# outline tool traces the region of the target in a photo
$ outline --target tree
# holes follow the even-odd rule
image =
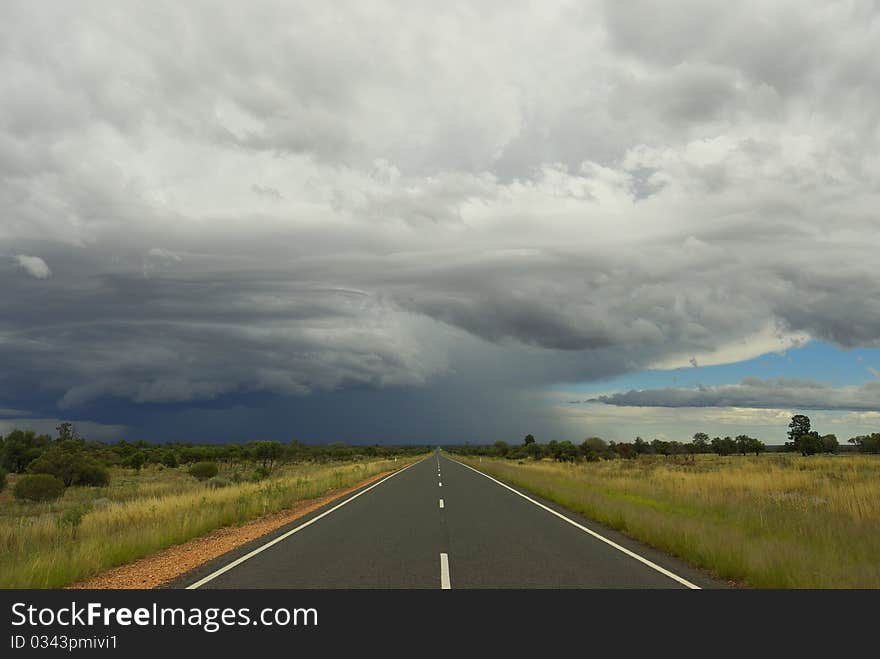
[[[633,448],[636,454],[641,454],[648,453],[650,448],[646,441],[639,436],[637,436],[633,443]]]
[[[593,454],[597,456],[603,456],[608,452],[609,448],[607,443],[602,439],[598,437],[589,437],[584,440],[580,446],[582,453],[586,456]]]
[[[554,457],[557,461],[575,461],[579,455],[578,448],[570,441],[566,440],[558,443],[555,448]]]
[[[143,451],[139,450],[131,454],[123,463],[124,466],[134,469],[138,473],[146,461],[146,456]]]
[[[835,434],[829,434],[821,436],[821,440],[824,452],[829,453],[837,453],[839,447],[839,443],[837,438]]]
[[[531,434],[527,434],[524,439],[524,446],[528,446],[530,445],[535,444],[535,439],[533,435]]]
[[[822,440],[817,431],[811,431],[802,435],[798,438],[796,446],[798,450],[800,450],[803,456],[807,456],[823,452],[824,448]]]
[[[730,455],[736,452],[737,448],[735,440],[728,436],[724,438],[716,437],[712,439],[710,445],[715,453],[722,456]]]
[[[76,484],[93,484],[93,480],[97,479],[100,483],[105,479],[94,470],[100,468],[95,465],[80,442],[74,439],[68,439],[57,441],[37,458],[30,463],[28,471],[34,474],[47,474],[52,475],[60,479],[66,487]]]
[[[495,452],[498,456],[503,457],[507,456],[509,450],[509,446],[505,441],[499,440],[494,443],[494,448]]]
[[[284,454],[284,447],[280,442],[274,441],[255,441],[252,446],[252,454],[255,460],[259,462],[262,467],[268,471],[271,472],[275,464]],[[335,445],[331,445],[327,448],[333,450],[340,448]]]
[[[176,454],[173,450],[169,449],[162,453],[161,458],[161,462],[165,467],[172,468],[176,468],[179,464],[178,459]]]
[[[790,441],[785,445],[801,451],[803,455],[813,454],[806,452],[801,440],[811,432],[811,424],[809,416],[798,414],[793,416],[789,425],[789,429],[788,436]],[[808,439],[806,443],[812,448],[815,448],[811,439]]]
[[[704,453],[709,451],[709,435],[703,432],[698,432],[693,435],[693,441],[692,443],[697,453]]]
[[[531,443],[526,446],[526,451],[528,455],[532,458],[536,460],[541,460],[543,457],[543,449],[541,445],[536,443]]]
[[[58,437],[56,441],[60,442],[69,441],[75,441],[82,442],[82,440],[76,432],[73,423],[69,422],[63,422],[55,428],[58,432]]]
[[[37,436],[33,430],[26,431],[14,429],[6,436],[3,446],[3,450],[0,456],[0,466],[10,472],[17,473],[25,472],[29,464],[43,452],[52,440],[48,435]]]

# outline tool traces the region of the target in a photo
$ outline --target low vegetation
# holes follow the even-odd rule
[[[870,455],[804,456],[796,454],[770,454],[759,456],[728,456],[706,455],[670,457],[644,454],[635,459],[572,462],[463,458],[467,462],[504,481],[525,489],[714,572],[717,576],[758,588],[880,588],[880,457]]]
[[[9,486],[0,493],[0,588],[47,588],[64,586],[227,525],[233,525],[290,508],[298,503],[356,483],[369,477],[403,466],[428,450],[425,446],[349,446],[338,444],[322,446],[264,441],[238,445],[149,444],[145,442],[105,444],[80,438],[69,424],[61,424],[57,438],[16,429],[0,441],[0,475],[9,469]]]

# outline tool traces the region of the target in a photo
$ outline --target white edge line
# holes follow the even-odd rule
[[[446,553],[440,553],[441,579],[441,589],[451,589],[451,585],[449,569],[448,554]]]
[[[557,511],[535,500],[502,482],[466,464],[453,460],[459,464],[483,476],[563,520],[592,536],[668,577],[690,589],[700,590],[700,587],[626,548],[563,515]]]
[[[422,461],[419,460],[385,477],[315,517],[253,550],[203,578],[186,587],[186,589],[196,589],[276,544],[307,527],[388,480]]]
[[[439,499],[439,507],[440,509],[444,509],[444,501],[443,499]]]

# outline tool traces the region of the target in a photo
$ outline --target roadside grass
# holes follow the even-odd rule
[[[397,460],[379,460],[351,463],[290,465],[279,467],[273,476],[260,482],[244,482],[214,489],[188,475],[184,468],[164,469],[150,466],[136,476],[131,470],[114,469],[110,486],[104,488],[70,487],[59,501],[41,504],[17,502],[5,496],[0,508],[0,588],[52,588],[61,587],[207,533],[222,526],[235,525],[289,508],[298,502],[319,497],[334,489],[347,487],[376,474],[401,468],[419,458]],[[81,521],[74,526],[64,521],[81,514]],[[235,471],[235,466],[226,468],[220,476],[228,476]]]
[[[494,459],[457,458],[507,483],[538,495],[713,572],[716,576],[758,588],[880,588],[880,457],[871,455],[812,457],[785,455],[739,456],[724,457],[700,455],[692,462],[657,456],[589,463],[516,462]]]

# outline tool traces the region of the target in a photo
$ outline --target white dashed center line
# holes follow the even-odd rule
[[[449,567],[448,554],[442,552],[440,555],[441,579],[441,589],[451,589],[451,584]]]

